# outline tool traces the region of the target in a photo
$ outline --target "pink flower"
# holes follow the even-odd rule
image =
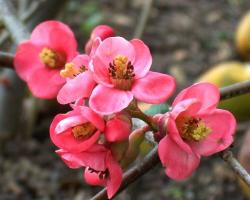
[[[119,113],[112,115],[106,123],[105,129],[104,132],[106,140],[110,142],[115,142],[122,141],[128,139],[129,135],[131,132],[132,128],[132,124],[131,117],[125,113]]]
[[[90,36],[90,38],[86,44],[85,47],[85,52],[88,54],[90,54],[93,47],[94,46],[96,45],[94,43],[98,37],[101,41],[102,41],[107,38],[110,37],[115,36],[115,32],[114,31],[110,26],[104,25],[99,25],[95,27],[92,32]]]
[[[56,97],[57,93],[66,80],[59,75],[59,71],[64,67],[65,63],[72,60],[77,54],[77,44],[73,33],[68,26],[58,21],[47,21],[38,25],[33,31],[31,35],[30,39],[20,44],[17,49],[15,56],[14,61],[15,68],[20,78],[27,82],[29,88],[35,97],[48,99]]]
[[[58,94],[57,97],[58,102],[62,104],[66,104],[74,102],[83,98],[88,98],[92,92],[93,89],[96,84],[96,83],[93,78],[92,73],[88,69],[89,62],[90,60],[89,56],[85,55],[77,55],[71,62],[66,64],[65,67],[60,73],[62,77],[67,78],[67,82],[65,84],[61,89]]]
[[[53,143],[58,147],[70,152],[79,152],[84,151],[91,147],[98,140],[101,133],[104,129],[104,123],[103,119],[89,108],[84,106],[75,106],[73,110],[65,114],[58,114],[54,119],[50,127],[50,136]]]
[[[167,115],[167,134],[160,142],[158,151],[160,159],[164,167],[166,167],[166,173],[171,179],[182,180],[190,176],[199,164],[201,156],[209,156],[225,149],[229,147],[233,141],[233,137],[236,127],[236,122],[234,116],[226,110],[216,109],[220,97],[218,88],[212,84],[206,83],[198,83],[184,90],[178,95],[173,103],[171,111]]]
[[[122,180],[122,170],[118,162],[114,158],[111,153],[111,151],[100,145],[95,145],[91,147],[91,148],[84,152],[76,153],[72,153],[61,149],[56,152],[63,160],[67,166],[71,168],[75,168],[86,167],[85,169],[84,176],[85,180],[88,184],[92,185],[107,186],[107,192],[109,200],[118,190],[121,184]]]
[[[149,49],[141,40],[135,39],[128,41],[121,37],[109,37],[102,42],[97,48],[94,56],[92,69],[94,73],[94,77],[99,85],[95,87],[90,98],[90,106],[93,110],[102,114],[109,114],[120,111],[127,107],[135,96],[137,100],[153,104],[157,104],[166,101],[173,92],[175,88],[175,82],[173,77],[163,74],[149,71],[152,62],[152,58]]]

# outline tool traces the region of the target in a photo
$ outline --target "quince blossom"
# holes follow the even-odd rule
[[[98,84],[93,91],[89,101],[90,107],[97,112],[104,115],[115,113],[125,109],[135,97],[137,100],[153,104],[157,104],[166,101],[173,92],[175,88],[175,82],[174,78],[168,75],[149,71],[152,63],[152,58],[148,47],[139,39],[135,39],[128,41],[121,37],[109,37],[102,42],[97,48],[93,60],[91,69],[93,70],[93,76]]]
[[[177,180],[183,180],[190,176],[199,164],[201,156],[209,156],[227,148],[233,143],[233,137],[236,127],[236,122],[234,117],[230,112],[215,108],[218,104],[220,96],[219,95],[219,91],[217,87],[208,83],[199,83],[193,85],[186,89],[185,89],[177,96],[172,105],[172,109],[166,116],[162,118],[164,124],[166,122],[166,136],[160,141],[158,151],[161,162],[166,169],[165,172],[171,178]]]
[[[14,62],[15,69],[20,78],[27,82],[29,88],[34,96],[41,98],[48,99],[56,97],[57,93],[65,82],[65,79],[61,77],[59,73],[66,63],[70,61],[78,54],[77,49],[77,44],[73,33],[70,28],[66,25],[58,21],[47,21],[42,23],[35,27],[31,34],[30,39],[21,43],[18,47],[15,55]]]
[[[55,151],[60,156],[67,166],[74,169],[76,168],[85,167],[84,177],[86,182],[91,185],[96,185],[103,186],[107,187],[108,198],[111,199],[114,194],[116,193],[120,186],[122,181],[122,170],[119,164],[112,155],[111,151],[102,145],[94,145],[86,151],[77,153],[68,152],[62,149]]]
[[[71,152],[79,152],[84,151],[88,149],[97,142],[101,133],[104,129],[105,125],[103,119],[89,108],[84,106],[75,106],[73,110],[65,114],[58,114],[54,119],[51,124],[50,129],[50,137],[53,143],[58,147]]]

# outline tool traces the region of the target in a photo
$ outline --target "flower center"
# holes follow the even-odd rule
[[[81,139],[87,139],[93,135],[96,130],[96,127],[92,124],[89,122],[79,125],[76,126],[72,128],[72,131],[73,135],[75,138],[80,140]]]
[[[80,68],[75,67],[75,64],[73,63],[66,63],[65,66],[65,68],[60,71],[60,75],[64,78],[71,78],[71,79],[75,77],[81,73],[85,71],[86,71],[86,67],[85,66],[81,66]]]
[[[94,173],[98,174],[99,178],[103,180],[103,179],[107,179],[109,176],[109,172],[107,168],[105,171],[98,171],[89,167],[88,169],[90,173]]]
[[[125,90],[130,90],[132,86],[134,76],[135,76],[134,72],[134,68],[130,61],[128,61],[128,56],[118,55],[113,59],[113,62],[109,64],[109,74],[111,82],[114,84],[115,88]]]
[[[43,48],[39,55],[39,57],[42,63],[43,63],[48,67],[53,69],[63,67],[66,61],[66,60],[65,56],[49,48]]]
[[[205,123],[199,118],[189,117],[191,118],[186,118],[180,121],[183,121],[178,123],[180,124],[178,125],[177,125],[181,133],[181,137],[185,140],[189,141],[193,141],[197,142],[207,137],[211,132],[212,131],[211,128],[207,127]]]

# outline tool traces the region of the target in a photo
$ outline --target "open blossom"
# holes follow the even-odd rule
[[[66,64],[64,69],[61,70],[60,75],[63,77],[67,79],[67,80],[65,84],[60,90],[57,96],[57,98],[58,102],[62,104],[66,104],[74,102],[84,98],[88,98],[91,94],[93,89],[96,84],[96,83],[93,78],[92,73],[92,72],[88,70],[89,63],[91,58],[87,55],[77,55],[71,62]]]
[[[95,27],[91,33],[90,38],[86,44],[85,46],[85,50],[86,54],[91,54],[91,51],[93,51],[93,47],[95,49],[97,45],[96,44],[96,43],[100,43],[96,40],[102,41],[107,38],[110,37],[115,36],[115,32],[114,31],[110,26],[104,25],[99,25]]]
[[[64,67],[65,63],[71,61],[77,54],[77,44],[73,33],[68,26],[58,21],[47,21],[38,25],[32,32],[29,40],[25,41],[18,46],[15,56],[14,61],[15,68],[17,73],[23,80],[27,82],[29,88],[34,96],[47,99],[56,97],[59,90],[65,82],[65,79],[60,76],[59,71]]]
[[[135,39],[128,41],[121,37],[109,37],[102,42],[98,47],[93,58],[92,67],[94,77],[98,84],[93,91],[89,102],[92,109],[102,114],[109,114],[120,111],[127,107],[135,96],[137,100],[153,104],[157,104],[166,101],[173,92],[175,88],[175,83],[174,78],[168,75],[149,71],[152,63],[152,58],[149,49],[141,40]]]
[[[199,83],[191,86],[180,93],[173,102],[172,109],[165,118],[167,124],[166,129],[166,136],[160,141],[158,151],[160,159],[164,167],[166,167],[166,173],[171,179],[182,180],[190,176],[194,170],[198,167],[201,156],[209,156],[225,149],[230,146],[233,141],[233,135],[235,131],[236,125],[235,119],[231,113],[227,111],[219,109],[216,109],[220,97],[218,88],[212,84],[206,83]]]
[[[104,129],[104,123],[103,119],[89,108],[84,106],[75,106],[73,110],[65,114],[58,114],[54,119],[50,127],[50,136],[53,143],[58,147],[71,152],[79,152],[84,151],[91,147],[91,146],[97,142],[101,133]]]
[[[84,177],[86,182],[91,185],[106,186],[107,190],[108,198],[110,199],[116,193],[120,186],[122,181],[122,170],[118,162],[114,158],[110,150],[101,145],[94,145],[86,151],[77,153],[73,153],[65,151],[66,150],[61,149],[56,152],[62,159],[68,167],[72,168],[76,168],[85,167]]]

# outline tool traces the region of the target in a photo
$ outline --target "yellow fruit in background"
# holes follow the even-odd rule
[[[250,59],[250,12],[249,10],[241,19],[236,31],[236,46],[238,51],[244,58],[249,59]]]
[[[243,81],[250,80],[250,65],[244,64],[240,62],[234,61],[229,61],[231,62],[227,62],[221,63],[215,66],[211,69],[202,75],[198,80],[198,82],[204,82],[204,81],[212,83],[218,86],[218,87],[222,87]],[[247,94],[243,95],[226,100],[220,102],[219,107],[223,109],[226,109],[232,112],[238,120],[245,120],[250,119],[250,94]]]

